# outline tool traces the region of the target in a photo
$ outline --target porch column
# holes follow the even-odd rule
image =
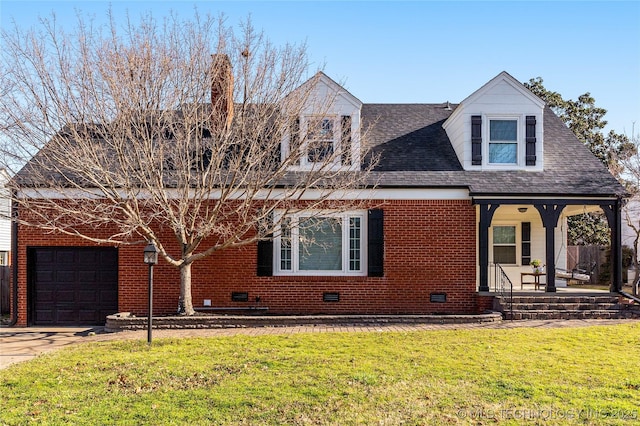
[[[555,237],[554,233],[561,213],[566,205],[554,203],[555,204],[534,204],[534,206],[539,212],[545,229],[546,265],[546,292],[556,292],[555,279],[555,271],[556,267],[555,262]]]
[[[479,291],[484,292],[489,292],[489,228],[495,211],[499,206],[499,204],[479,204],[480,212],[479,235],[479,277],[480,281],[479,286]]]
[[[600,207],[606,215],[611,234],[611,257],[610,262],[612,270],[612,279],[610,287],[610,292],[618,292],[622,290],[622,260],[621,225],[622,221],[621,216],[622,200],[618,199],[613,202],[608,204],[601,204]]]

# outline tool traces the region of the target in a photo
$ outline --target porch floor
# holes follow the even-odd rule
[[[556,293],[549,293],[545,292],[546,284],[540,284],[536,290],[534,283],[526,283],[522,285],[522,289],[519,283],[513,285],[513,295],[552,295],[556,294],[565,295],[603,295],[618,294],[616,293],[611,293],[609,289],[601,288],[592,288],[591,286],[579,285],[573,285],[567,286],[562,284],[561,282],[559,287],[556,281]],[[499,291],[492,289],[488,292],[480,292],[481,295],[492,295],[499,294]]]

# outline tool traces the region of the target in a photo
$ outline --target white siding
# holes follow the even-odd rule
[[[454,150],[458,158],[464,169],[468,169],[471,163],[471,135],[470,116],[468,117],[462,114],[455,114],[450,117],[450,119],[445,122],[446,126],[443,126],[445,129]],[[465,159],[468,159],[468,164],[465,163]],[[464,108],[461,104],[458,108]],[[465,124],[465,119],[469,122]]]
[[[506,73],[502,73],[462,102],[443,126],[462,165],[465,170],[490,170],[521,169],[535,171],[543,171],[543,111],[544,103],[525,89],[521,84]],[[489,165],[485,163],[488,156],[488,121],[492,116],[518,119],[519,124],[518,131],[519,146],[517,166],[509,165]],[[483,137],[483,166],[471,165],[471,119],[472,115],[480,115],[483,119],[482,127]],[[536,166],[525,166],[525,116],[536,116]]]
[[[622,212],[622,236],[621,240],[623,245],[633,248],[634,240],[636,237],[636,231],[628,224],[631,223],[636,228],[640,229],[640,198],[633,198],[628,201]]]
[[[0,251],[7,252],[11,250],[11,223],[9,219],[11,210],[11,204],[8,191],[5,189],[4,185],[8,178],[6,172],[0,170]]]
[[[504,224],[513,224],[517,225],[516,246],[517,265],[502,265],[505,272],[513,284],[515,290],[520,290],[521,272],[532,272],[531,265],[521,263],[521,223],[526,222],[531,223],[531,259],[540,259],[544,265],[546,261],[546,247],[545,230],[538,212],[532,205],[503,205],[496,210],[492,222],[492,226]],[[561,217],[555,231],[555,249],[554,258],[557,268],[566,269],[566,217]],[[493,259],[492,240],[490,231],[489,246],[489,263],[493,266]],[[556,286],[561,287],[566,285],[565,281],[556,279]],[[494,274],[491,269],[490,278],[490,288],[493,289]],[[518,212],[518,207],[526,207],[527,211],[523,213]],[[532,277],[528,277],[527,282],[531,281]]]

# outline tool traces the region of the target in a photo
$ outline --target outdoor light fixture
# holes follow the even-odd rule
[[[149,242],[149,244],[145,247],[144,252],[144,263],[151,265],[153,265],[157,264],[158,256],[157,248],[156,247],[153,242]]]
[[[153,294],[153,266],[157,264],[158,256],[157,248],[151,240],[144,249],[144,263],[149,264],[148,283],[148,321],[147,340],[149,345],[151,345],[152,339],[152,316]]]
[[[527,211],[527,207],[519,207],[518,210],[521,213],[525,213]]]

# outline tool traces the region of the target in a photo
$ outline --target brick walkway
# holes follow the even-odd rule
[[[263,335],[285,335],[298,333],[349,332],[401,332],[447,330],[484,329],[538,328],[563,328],[636,323],[640,324],[640,320],[628,319],[585,319],[581,320],[540,320],[518,321],[503,321],[487,323],[447,324],[410,324],[346,326],[338,325],[334,326],[328,325],[280,327],[257,327],[213,329],[167,329],[153,330],[153,338],[184,337],[208,337],[242,335],[258,336]],[[147,333],[145,329],[136,331],[126,331],[115,333],[99,334],[88,339],[93,341],[132,339],[146,339]]]
[[[352,332],[403,332],[445,330],[494,329],[529,328],[559,328],[580,327],[635,323],[640,325],[640,320],[626,319],[602,320],[547,320],[507,321],[484,323],[452,324],[413,324],[391,325],[333,326],[329,325],[276,327],[248,327],[208,329],[167,329],[153,330],[153,339],[176,337],[218,337],[238,335],[258,336],[263,335],[286,335],[299,333]],[[59,349],[74,344],[85,342],[134,339],[146,340],[147,334],[146,330],[103,333],[103,327],[49,328],[32,327],[28,328],[10,328],[2,327],[0,331],[0,369],[15,363],[31,359],[42,353]]]

